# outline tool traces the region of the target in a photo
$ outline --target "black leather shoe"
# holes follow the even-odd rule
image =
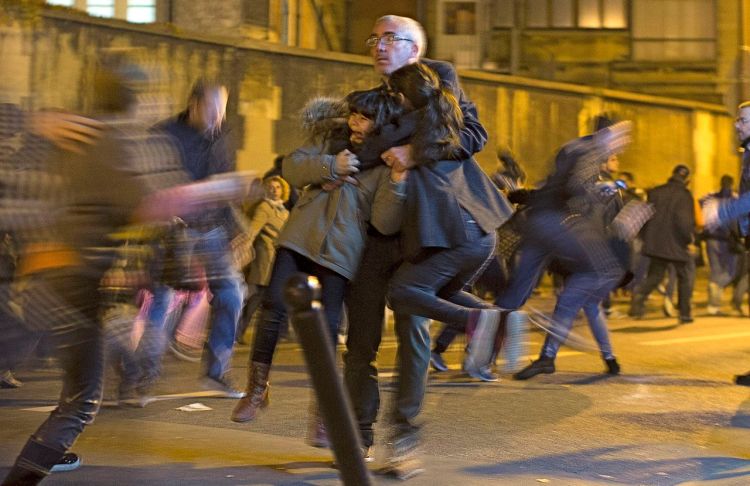
[[[620,372],[620,366],[616,359],[614,357],[610,359],[605,359],[605,363],[607,367],[607,373],[611,375],[618,375]]]
[[[737,385],[746,386],[750,386],[750,372],[748,373],[743,375],[739,375],[735,376],[735,382]]]
[[[555,372],[554,358],[541,358],[534,361],[525,368],[513,375],[513,380],[526,380],[540,374],[550,374]]]

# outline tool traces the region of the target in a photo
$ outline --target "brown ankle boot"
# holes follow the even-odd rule
[[[268,377],[270,368],[270,364],[266,364],[258,362],[252,362],[249,372],[247,388],[247,395],[238,402],[231,415],[231,420],[239,423],[248,422],[254,420],[257,414],[259,408],[263,408],[267,406],[269,402],[269,388]]]

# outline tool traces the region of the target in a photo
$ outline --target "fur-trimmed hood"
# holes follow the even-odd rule
[[[317,97],[308,101],[300,112],[302,127],[308,137],[313,141],[317,143],[321,143],[333,137],[343,136],[346,140],[348,137],[348,132],[347,119],[349,112],[346,100],[329,97]]]

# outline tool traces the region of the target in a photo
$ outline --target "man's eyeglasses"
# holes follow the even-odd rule
[[[750,118],[741,117],[737,117],[735,120],[735,122],[739,123],[744,125],[750,123]]]
[[[397,41],[404,41],[413,42],[413,40],[408,38],[397,35],[398,34],[389,33],[381,36],[372,35],[365,40],[366,46],[370,47],[374,47],[378,45],[381,41],[385,45],[391,45]]]

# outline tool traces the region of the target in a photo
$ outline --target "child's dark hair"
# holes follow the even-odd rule
[[[402,67],[391,74],[389,78],[389,84],[394,91],[402,94],[410,102],[414,109],[423,111],[411,142],[415,159],[420,162],[457,158],[461,150],[459,133],[463,126],[463,117],[458,102],[452,92],[442,85],[436,73],[423,63],[413,63]]]
[[[393,94],[384,89],[379,87],[374,89],[351,92],[345,99],[350,113],[357,113],[367,118],[373,122],[372,133],[375,134],[379,133],[383,126],[393,122],[402,115],[404,110],[399,98]]]

